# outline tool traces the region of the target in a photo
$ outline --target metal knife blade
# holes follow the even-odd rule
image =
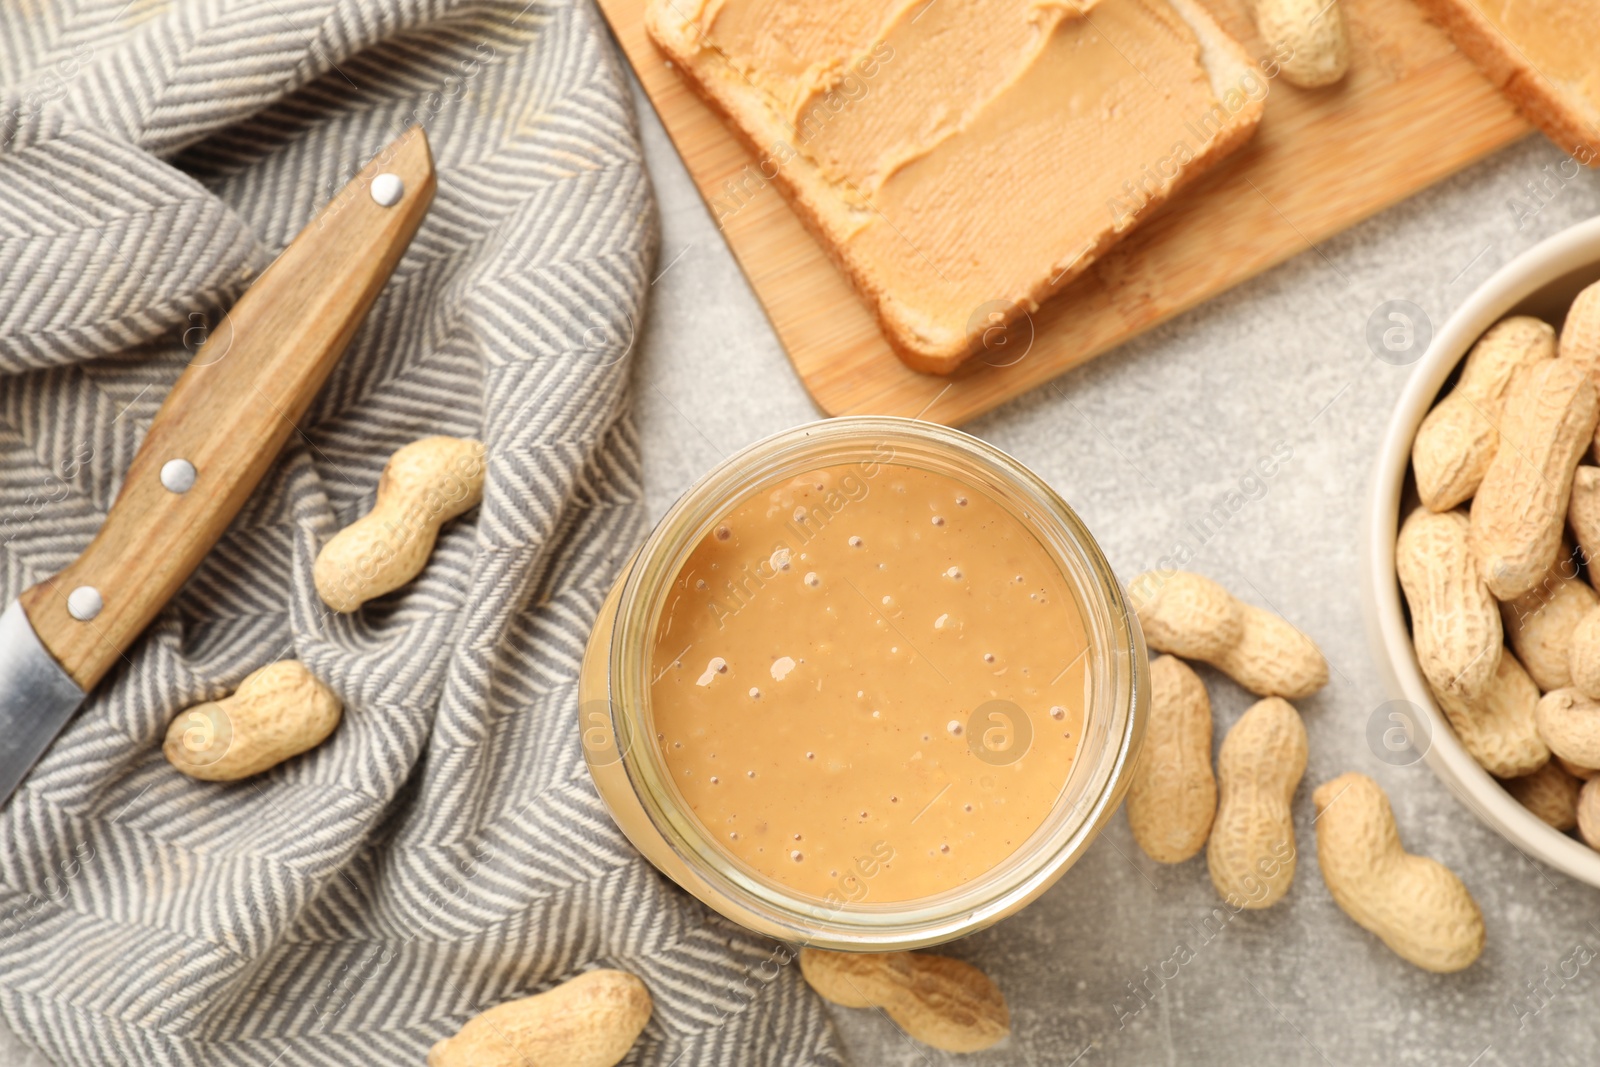
[[[62,728],[86,695],[41,643],[19,601],[13,600],[0,615],[0,798],[8,797]]]

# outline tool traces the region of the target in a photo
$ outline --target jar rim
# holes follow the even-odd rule
[[[651,532],[623,581],[607,661],[610,694],[609,709],[619,758],[642,807],[668,845],[698,878],[735,903],[742,921],[776,937],[836,948],[911,948],[959,937],[1010,914],[1048,888],[1078,858],[1121,801],[1142,739],[1149,682],[1142,632],[1109,563],[1077,514],[1038,475],[1007,453],[962,431],[920,420],[882,416],[848,416],[809,423],[773,434],[725,459],[686,491]],[[856,460],[867,447],[878,462],[940,470],[998,497],[1042,544],[1071,586],[1084,624],[1094,677],[1079,748],[1055,802],[1041,824],[1013,853],[979,878],[931,897],[877,904],[822,901],[758,875],[729,854],[683,806],[653,739],[649,716],[651,659],[661,606],[688,555],[730,505],[785,476]]]

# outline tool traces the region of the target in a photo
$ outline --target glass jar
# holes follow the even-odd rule
[[[1041,894],[1079,858],[1122,800],[1143,738],[1149,685],[1147,656],[1141,630],[1105,557],[1078,517],[1041,478],[1002,451],[957,430],[912,419],[848,416],[800,426],[760,441],[723,462],[692,487],[669,511],[628,564],[603,605],[587,646],[580,682],[579,711],[585,757],[598,792],[628,839],[667,876],[718,912],[754,931],[782,940],[841,950],[897,950],[934,944],[969,934],[1015,912]],[[657,747],[650,700],[652,652],[664,599],[692,550],[732,505],[784,479],[823,468],[855,463],[902,465],[951,477],[999,502],[1041,544],[1075,595],[1088,644],[1087,689],[1081,741],[1063,787],[1042,823],[1011,855],[979,877],[937,895],[892,903],[806,896],[755,873],[720,846],[685,806]]]

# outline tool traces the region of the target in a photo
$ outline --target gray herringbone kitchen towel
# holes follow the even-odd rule
[[[653,254],[652,208],[622,77],[596,14],[585,2],[386,0],[39,0],[0,6],[0,498],[6,598],[68,563],[102,521],[136,444],[209,322],[374,152],[414,121],[427,127],[440,173],[434,207],[366,324],[277,465],[193,580],[88,702],[0,815],[0,1005],[10,1026],[56,1061],[74,1064],[419,1064],[428,1046],[477,1011],[600,965],[632,970],[650,986],[657,1012],[628,1063],[838,1063],[820,1007],[767,944],[712,917],[655,875],[616,832],[586,779],[576,731],[574,680],[590,620],[641,529],[639,462],[627,410],[627,360]],[[449,526],[423,578],[352,617],[327,617],[309,580],[318,544],[370,506],[378,473],[392,449],[430,433],[482,437],[490,467],[483,506]],[[211,785],[179,776],[158,751],[167,723],[184,706],[225,693],[254,667],[297,656],[344,698],[345,720],[325,745],[252,781]]]

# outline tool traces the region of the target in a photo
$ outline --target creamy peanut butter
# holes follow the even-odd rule
[[[1593,107],[1600,108],[1600,11],[1594,3],[1569,0],[1473,0],[1484,17],[1505,34],[1528,65],[1545,77],[1573,85]]]
[[[703,0],[694,17],[702,40],[765,94],[793,132],[795,149],[812,159],[850,209],[853,229],[844,237],[847,257],[873,265],[874,284],[896,302],[933,318],[960,318],[929,329],[965,330],[967,314],[986,301],[1034,293],[1110,230],[1130,227],[1146,203],[1165,196],[1182,172],[1222,131],[1229,113],[1215,98],[1194,30],[1163,0],[903,0],[863,4],[852,0]]]
[[[828,901],[894,902],[934,895],[983,875],[1016,851],[1053,809],[1078,751],[1088,699],[1088,642],[1072,589],[1053,558],[1022,521],[984,492],[945,474],[889,463],[867,462],[815,470],[736,500],[687,558],[663,605],[652,655],[650,707],[659,752],[684,805],[729,856],[784,887]]]

